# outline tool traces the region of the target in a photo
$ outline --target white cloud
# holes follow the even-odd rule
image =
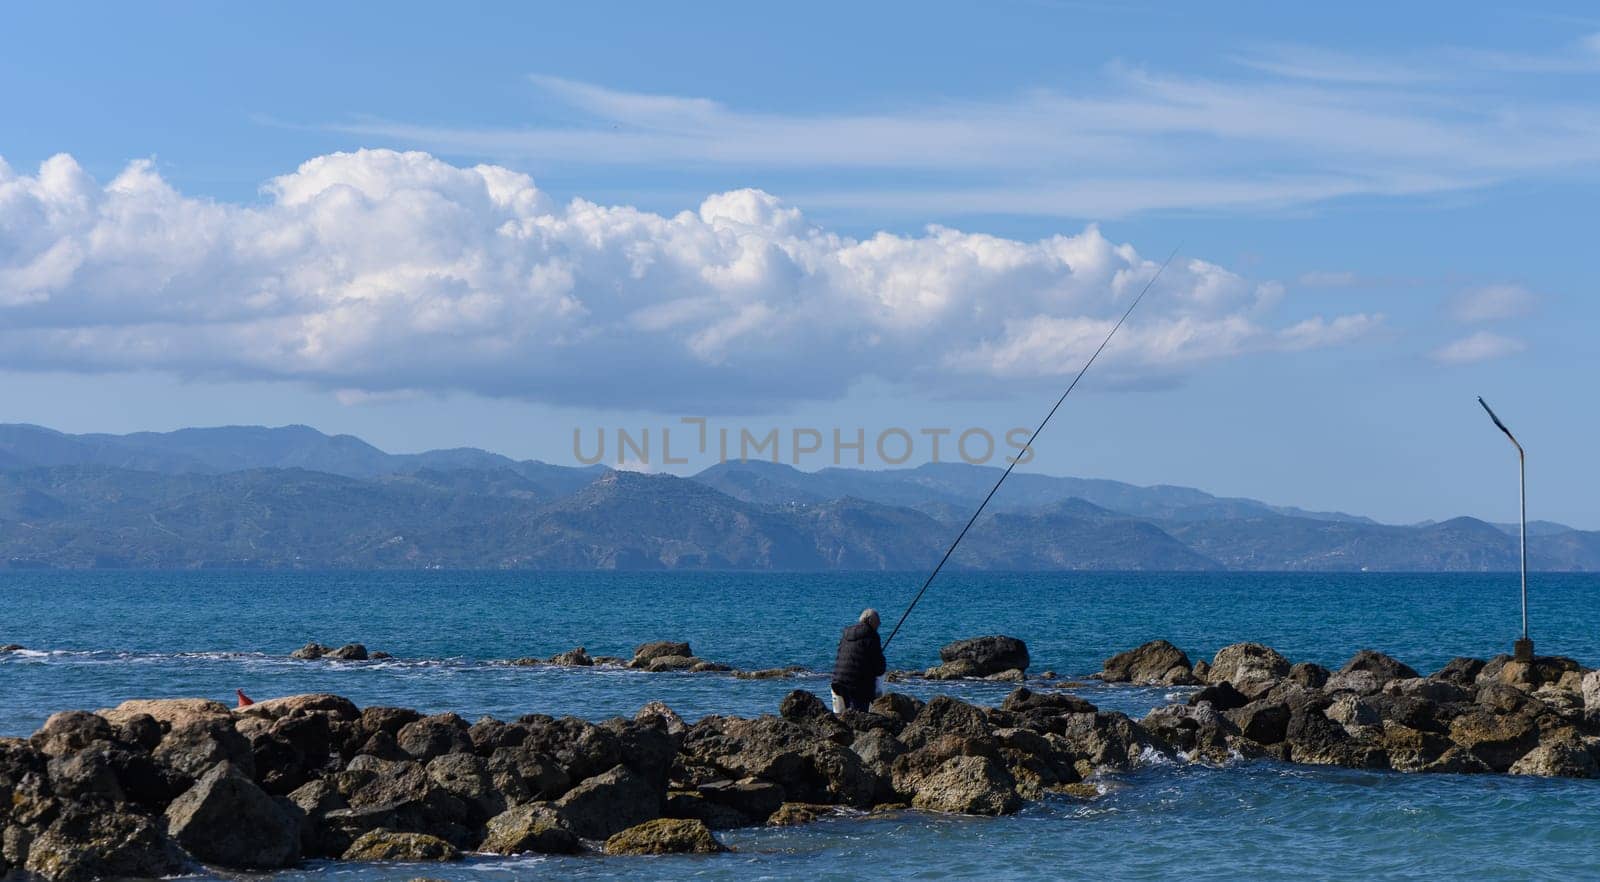
[[[1119,63],[1069,86],[1031,89],[1014,95],[849,113],[744,111],[708,98],[643,93],[547,76],[531,77],[532,86],[582,121],[501,128],[466,128],[367,118],[325,128],[393,144],[537,164],[795,170],[854,170],[873,173],[876,185],[804,194],[807,205],[915,213],[1012,213],[1101,219],[1145,212],[1274,210],[1356,195],[1402,196],[1456,191],[1600,164],[1600,116],[1592,102],[1529,93],[1509,71],[1537,59],[1448,50],[1415,53],[1397,60],[1351,56],[1304,46],[1272,46],[1233,59],[1237,66],[1218,76],[1177,75]],[[1596,69],[1597,54],[1580,47],[1563,50],[1553,75],[1579,77]]]
[[[1469,336],[1456,340],[1433,351],[1433,358],[1443,364],[1458,365],[1482,362],[1517,354],[1525,350],[1526,344],[1519,340],[1485,331],[1479,331]]]
[[[560,403],[706,411],[749,410],[835,396],[865,377],[932,386],[1010,376],[1053,378],[1070,374],[1158,264],[1089,227],[1077,235],[1021,241],[934,226],[922,234],[849,238],[808,223],[798,209],[757,190],[712,194],[695,210],[667,216],[580,200],[555,205],[527,177],[495,166],[456,167],[425,154],[376,151],[320,156],[265,185],[260,203],[240,205],[184,196],[141,161],[102,186],[65,155],[49,160],[32,176],[0,166],[0,368],[107,372],[145,368],[188,375],[299,380],[330,388],[352,403],[447,389]],[[1198,364],[1244,353],[1344,344],[1370,331],[1379,319],[1363,315],[1317,318],[1284,327],[1271,321],[1283,287],[1253,282],[1196,257],[1176,261],[1106,358],[1124,377],[1173,379]]]
[[[1452,298],[1448,306],[1451,317],[1460,322],[1469,323],[1495,321],[1523,317],[1532,312],[1536,302],[1536,296],[1524,286],[1512,284],[1496,284],[1478,287],[1461,292]]]

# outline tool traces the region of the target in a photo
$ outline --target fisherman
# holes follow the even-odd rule
[[[886,662],[878,632],[880,617],[876,609],[868,608],[861,613],[857,623],[844,629],[838,648],[831,687],[834,713],[841,713],[847,709],[866,711],[877,694],[877,679],[886,672]]]

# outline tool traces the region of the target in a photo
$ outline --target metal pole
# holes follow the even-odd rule
[[[1515,646],[1515,655],[1519,660],[1532,662],[1533,656],[1533,646],[1528,634],[1527,596],[1526,498],[1525,485],[1525,453],[1523,447],[1480,395],[1478,401],[1494,423],[1506,436],[1518,451],[1519,463],[1520,526],[1519,530],[1521,589],[1522,636]]]
[[[1522,617],[1522,639],[1528,640],[1527,574],[1526,513],[1525,471],[1525,457],[1519,444],[1519,491],[1521,504],[1519,537],[1520,545],[1521,595]]]

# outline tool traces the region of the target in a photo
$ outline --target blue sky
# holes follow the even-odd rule
[[[1600,151],[1600,19],[1579,6],[1194,4],[1000,3],[975,4],[702,4],[420,5],[122,6],[61,4],[6,10],[0,43],[0,371],[5,419],[88,432],[232,423],[306,423],[399,450],[468,445],[570,463],[573,428],[662,427],[700,413],[727,427],[1006,428],[1035,421],[1117,310],[1174,247],[1182,255],[1040,443],[1037,470],[1206,489],[1405,522],[1468,513],[1504,521],[1516,515],[1512,455],[1472,400],[1485,395],[1529,446],[1531,514],[1596,529],[1596,277],[1590,257]]]

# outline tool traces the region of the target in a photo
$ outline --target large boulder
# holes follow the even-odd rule
[[[1249,695],[1251,691],[1245,687],[1257,684],[1270,683],[1288,676],[1291,666],[1288,660],[1270,647],[1257,643],[1244,642],[1230,645],[1218,650],[1211,663],[1208,675],[1209,683],[1229,682]]]
[[[411,757],[421,761],[452,753],[472,753],[473,745],[468,733],[469,725],[457,714],[447,713],[422,718],[406,724],[400,728],[395,737],[398,747]]]
[[[530,803],[514,807],[490,819],[487,825],[487,836],[480,847],[483,851],[505,855],[528,853],[559,854],[576,854],[583,850],[582,844],[560,812],[546,803]]]
[[[583,781],[554,803],[574,831],[583,838],[604,839],[623,830],[660,816],[665,793],[655,789],[641,776],[623,765],[617,765],[606,772]]]
[[[230,764],[220,763],[168,806],[165,815],[168,834],[199,860],[234,868],[272,869],[292,865],[300,857],[300,831],[297,822],[269,796]]]
[[[727,850],[713,835],[704,822],[688,819],[658,818],[616,833],[605,841],[604,850],[607,854],[620,855],[702,854],[720,853]]]
[[[390,831],[381,829],[369,831],[357,838],[343,854],[342,859],[348,861],[440,862],[458,860],[462,855],[453,845],[438,837],[423,833]]]
[[[141,814],[115,809],[70,806],[28,843],[24,869],[53,882],[90,882],[94,880],[168,877],[184,871],[187,863],[182,854],[150,818]]]
[[[276,720],[285,717],[318,713],[342,720],[356,720],[360,718],[361,712],[354,703],[344,697],[327,693],[309,693],[262,700],[238,710],[238,714]]]
[[[47,756],[57,757],[66,755],[82,750],[95,742],[109,742],[117,736],[110,722],[100,716],[84,711],[67,711],[52,714],[41,727],[28,740],[34,748]]]
[[[1581,681],[1581,692],[1586,710],[1593,712],[1600,711],[1600,669],[1583,674]]]
[[[472,754],[456,753],[437,757],[426,764],[426,773],[432,782],[464,802],[469,809],[468,824],[481,824],[504,811],[506,807],[506,798],[496,787],[485,760]]]
[[[253,748],[248,739],[238,731],[231,714],[227,716],[179,715],[152,753],[154,757],[191,778],[198,778],[220,763],[231,763],[245,778],[253,778],[255,772]]]
[[[1139,684],[1162,684],[1171,685],[1192,682],[1192,663],[1184,652],[1166,640],[1153,640],[1136,648],[1112,656],[1104,662],[1100,678],[1106,682],[1129,682]]]
[[[1508,770],[1513,774],[1552,777],[1597,778],[1597,766],[1591,746],[1600,746],[1591,739],[1587,740],[1570,731],[1549,738],[1536,746],[1514,762]]]
[[[1483,660],[1467,657],[1455,657],[1448,662],[1438,671],[1432,675],[1432,679],[1447,681],[1462,687],[1472,687],[1475,683],[1477,677],[1486,665]]]
[[[233,714],[227,706],[214,700],[194,698],[173,698],[169,699],[151,699],[126,701],[111,709],[101,709],[97,714],[116,726],[121,726],[137,716],[146,715],[156,720],[164,730],[178,729],[192,723],[220,720],[231,721]]]
[[[643,644],[637,647],[633,657],[627,665],[632,668],[641,669],[648,668],[652,661],[662,658],[675,658],[686,659],[694,657],[688,642],[675,641],[656,641]]]
[[[991,756],[960,755],[951,757],[927,774],[918,776],[908,786],[914,793],[911,803],[914,807],[930,811],[982,815],[1001,815],[1013,813],[1021,808],[1022,801],[1015,788],[1017,783],[1002,762]],[[897,789],[901,788],[903,779],[897,778]]]
[[[1476,709],[1455,718],[1451,723],[1449,734],[1451,740],[1471,753],[1494,771],[1505,772],[1525,754],[1537,745],[1539,732],[1535,720],[1526,714],[1498,714],[1485,709]]]
[[[1261,745],[1271,745],[1280,743],[1285,739],[1291,712],[1287,703],[1266,699],[1261,699],[1236,709],[1227,711],[1225,715],[1238,729],[1242,736]]]
[[[1370,672],[1382,684],[1391,680],[1415,678],[1419,676],[1415,670],[1401,662],[1383,653],[1369,649],[1361,649],[1340,670],[1341,675],[1359,671]]]
[[[1022,640],[1007,636],[985,636],[956,641],[946,645],[940,649],[941,666],[953,676],[982,677],[1003,674],[1010,671],[1025,672],[1031,661],[1026,645]]]

